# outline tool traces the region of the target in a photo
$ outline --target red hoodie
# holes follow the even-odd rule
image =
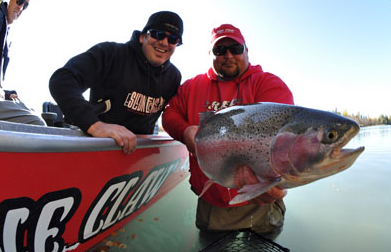
[[[207,73],[199,75],[183,83],[179,88],[177,93],[170,101],[163,114],[162,121],[164,129],[176,140],[183,142],[183,132],[189,126],[199,124],[199,113],[207,111],[216,111],[230,106],[244,104],[259,102],[274,102],[290,104],[294,104],[292,93],[283,81],[278,77],[270,73],[264,72],[259,65],[253,66],[250,64],[247,70],[243,75],[236,79],[231,81],[223,81],[218,79],[211,67]],[[238,194],[236,189],[228,189],[217,184],[213,184],[201,197],[211,204],[223,207],[230,207],[229,201]],[[199,195],[204,187],[205,182],[209,180],[200,169],[196,157],[190,153],[190,170],[191,174],[190,181],[193,190]],[[247,203],[237,204],[244,205]]]

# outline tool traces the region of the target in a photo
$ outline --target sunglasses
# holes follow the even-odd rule
[[[245,45],[237,44],[233,45],[227,46],[217,46],[213,47],[212,51],[215,56],[222,56],[226,54],[228,50],[229,50],[231,54],[235,55],[239,55],[243,53],[245,49]]]
[[[168,39],[168,43],[175,45],[177,44],[178,46],[182,44],[181,41],[181,39],[177,36],[172,34],[170,35],[166,34],[166,32],[161,30],[153,29],[151,29],[147,31],[147,35],[148,34],[153,38],[158,40],[162,40],[167,37]]]
[[[16,4],[20,6],[23,5],[23,10],[27,9],[27,8],[29,4],[30,3],[25,1],[27,0],[16,0]]]

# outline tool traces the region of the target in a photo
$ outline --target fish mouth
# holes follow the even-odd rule
[[[347,148],[342,148],[359,132],[359,128],[353,126],[346,134],[346,136],[337,143],[336,143],[334,148],[330,150],[328,155],[319,163],[315,165],[315,169],[319,169],[321,173],[325,172],[328,176],[346,169],[352,165],[361,153],[365,150],[364,146],[355,149]]]
[[[336,148],[331,151],[330,155],[326,158],[320,163],[318,164],[316,168],[323,170],[324,169],[331,169],[335,170],[335,174],[336,173],[345,169],[351,166],[362,152],[366,149],[363,146],[356,149],[342,149],[342,147]]]

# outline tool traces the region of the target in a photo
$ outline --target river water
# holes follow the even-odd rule
[[[391,251],[391,126],[382,126],[361,127],[360,133],[345,147],[355,148],[365,145],[365,150],[351,167],[347,170],[325,179],[300,187],[289,190],[288,194],[285,198],[287,210],[283,233],[275,240],[292,251],[370,251]]]

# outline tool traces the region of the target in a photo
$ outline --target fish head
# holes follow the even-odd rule
[[[298,107],[297,113],[293,114],[287,123],[276,135],[272,143],[271,150],[271,161],[272,169],[284,179],[284,188],[288,188],[306,184],[342,171],[350,167],[364,150],[364,146],[356,149],[344,149],[343,147],[359,132],[360,128],[356,122],[350,119],[334,113],[317,110]]]

